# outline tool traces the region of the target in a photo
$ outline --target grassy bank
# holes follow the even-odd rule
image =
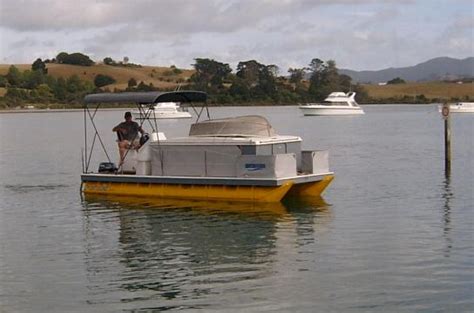
[[[402,99],[409,100],[410,98],[414,100],[422,95],[426,98],[437,102],[448,101],[474,101],[474,83],[465,83],[461,84],[444,82],[427,82],[423,83],[411,83],[387,85],[382,86],[365,84],[363,86],[367,91],[370,98],[375,101],[386,102],[391,100]]]
[[[128,85],[128,81],[133,77],[138,83],[143,81],[147,85],[151,84],[158,88],[174,90],[180,83],[185,82],[191,76],[194,71],[189,69],[181,69],[178,74],[169,67],[146,66],[136,67],[113,66],[102,64],[98,64],[91,66],[83,66],[63,64],[57,64],[47,63],[48,74],[56,78],[62,77],[67,78],[76,74],[82,80],[93,82],[96,75],[100,74],[112,77],[116,80],[116,83],[106,86],[111,90],[116,89],[126,89]],[[6,75],[10,66],[9,64],[0,64],[0,75]],[[21,71],[32,69],[31,65],[27,64],[14,64]]]

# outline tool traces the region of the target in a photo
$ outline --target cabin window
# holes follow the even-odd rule
[[[279,143],[281,144],[276,144],[272,145],[272,153],[273,155],[280,154],[285,154],[286,152],[286,145],[283,143]]]
[[[256,155],[272,155],[272,145],[260,145],[258,146],[257,147]]]
[[[242,155],[273,155],[280,154],[293,153],[298,154],[301,150],[299,142],[293,142],[291,143],[286,143],[270,144],[253,146],[247,145],[249,146],[240,146],[240,148]]]
[[[250,146],[240,146],[242,156],[243,155],[256,155],[256,146],[252,146],[248,145]]]
[[[300,153],[301,149],[301,147],[300,142],[292,142],[290,143],[286,143],[286,153],[294,153],[298,155]]]

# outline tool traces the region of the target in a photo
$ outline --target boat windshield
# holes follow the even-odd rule
[[[325,105],[340,106],[349,106],[349,103],[347,102],[339,102],[329,101],[325,101],[321,104]]]

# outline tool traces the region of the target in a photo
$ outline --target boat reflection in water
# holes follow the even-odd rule
[[[111,289],[120,290],[123,304],[130,304],[121,309],[139,309],[206,308],[215,294],[228,293],[233,289],[248,289],[248,285],[264,279],[275,279],[275,271],[283,270],[303,246],[324,233],[331,218],[329,206],[320,198],[289,200],[283,203],[245,203],[192,201],[114,197],[96,198],[88,196],[84,199],[85,233],[87,245],[87,269],[92,301],[107,301],[107,295],[102,292]]]

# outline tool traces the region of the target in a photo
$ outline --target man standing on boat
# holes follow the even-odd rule
[[[132,116],[131,112],[126,112],[124,116],[125,121],[119,124],[112,129],[113,132],[117,132],[118,139],[118,143],[120,158],[120,162],[119,166],[122,165],[128,149],[140,149],[140,138],[137,133],[140,132],[143,136],[144,132],[140,125],[132,120]]]

